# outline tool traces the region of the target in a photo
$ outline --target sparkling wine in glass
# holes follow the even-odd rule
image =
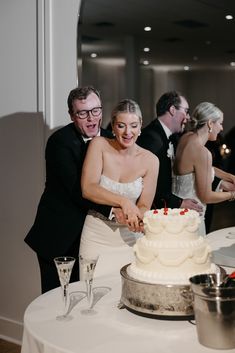
[[[84,280],[86,284],[87,297],[88,303],[88,309],[82,310],[83,315],[84,314],[94,314],[96,313],[94,309],[92,308],[93,302],[93,289],[92,291],[94,273],[95,269],[99,256],[96,256],[91,258],[85,257],[82,255],[79,256],[80,268],[80,272],[81,280]]]
[[[54,258],[54,260],[57,270],[61,286],[62,291],[63,305],[64,306],[63,310],[63,314],[56,317],[57,320],[63,320],[67,321],[71,319],[71,318],[68,314],[68,289],[71,273],[75,262],[75,258],[73,257],[65,256],[63,257],[58,257]]]

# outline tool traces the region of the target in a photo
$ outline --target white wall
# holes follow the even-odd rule
[[[17,342],[21,342],[23,315],[26,307],[34,298],[40,294],[40,278],[35,254],[24,242],[24,238],[34,219],[37,205],[44,186],[44,150],[46,139],[53,129],[69,122],[66,102],[69,91],[77,85],[76,33],[78,13],[81,0],[9,0],[0,2],[0,41],[1,47],[0,84],[1,88],[0,103],[0,163],[1,167],[0,192],[1,201],[0,206],[0,247],[1,251],[0,264],[1,289],[0,294],[0,337]]]

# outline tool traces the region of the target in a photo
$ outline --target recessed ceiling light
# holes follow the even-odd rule
[[[143,65],[149,65],[149,61],[148,60],[144,60],[143,63]]]
[[[150,50],[150,48],[146,47],[142,50],[145,52],[149,52]]]
[[[197,56],[193,56],[193,60],[196,61],[198,60],[198,57]]]
[[[151,27],[149,26],[147,26],[143,28],[145,29],[143,30],[147,31],[151,31]]]
[[[224,17],[228,20],[232,20],[233,18],[233,16],[231,15],[227,15]]]
[[[96,53],[92,53],[89,55],[93,58],[96,58],[97,56],[97,54]]]
[[[184,70],[187,71],[190,69],[189,66],[184,66]]]
[[[235,66],[235,62],[231,62],[230,64],[233,68]]]

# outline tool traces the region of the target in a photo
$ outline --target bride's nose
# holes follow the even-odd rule
[[[131,127],[127,125],[125,128],[125,134],[129,134],[131,131]]]

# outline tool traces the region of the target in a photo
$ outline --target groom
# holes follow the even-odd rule
[[[153,208],[161,208],[165,206],[172,208],[186,208],[193,209],[200,212],[202,211],[202,206],[195,199],[182,199],[171,193],[172,185],[172,165],[174,156],[174,152],[172,142],[169,141],[174,135],[175,134],[183,132],[185,124],[190,117],[189,114],[189,106],[186,98],[176,91],[170,91],[161,96],[156,105],[157,118],[142,130],[141,134],[137,142],[141,146],[149,150],[159,158],[160,165],[156,193],[154,199]]]
[[[86,215],[91,204],[82,198],[80,181],[83,163],[87,148],[87,142],[94,137],[98,135],[110,137],[112,133],[101,128],[102,116],[102,107],[100,95],[98,91],[89,85],[88,87],[74,88],[69,94],[67,102],[69,115],[72,122],[53,133],[48,140],[45,153],[46,161],[46,181],[45,188],[40,200],[35,220],[33,225],[26,236],[25,241],[36,253],[40,268],[42,293],[59,286],[59,280],[53,258],[59,256],[70,256],[77,257],[79,249],[80,237]],[[71,282],[79,280],[79,276],[78,261],[76,261],[71,276]],[[111,208],[108,206],[92,205],[92,209],[96,207],[99,212],[108,216]]]

